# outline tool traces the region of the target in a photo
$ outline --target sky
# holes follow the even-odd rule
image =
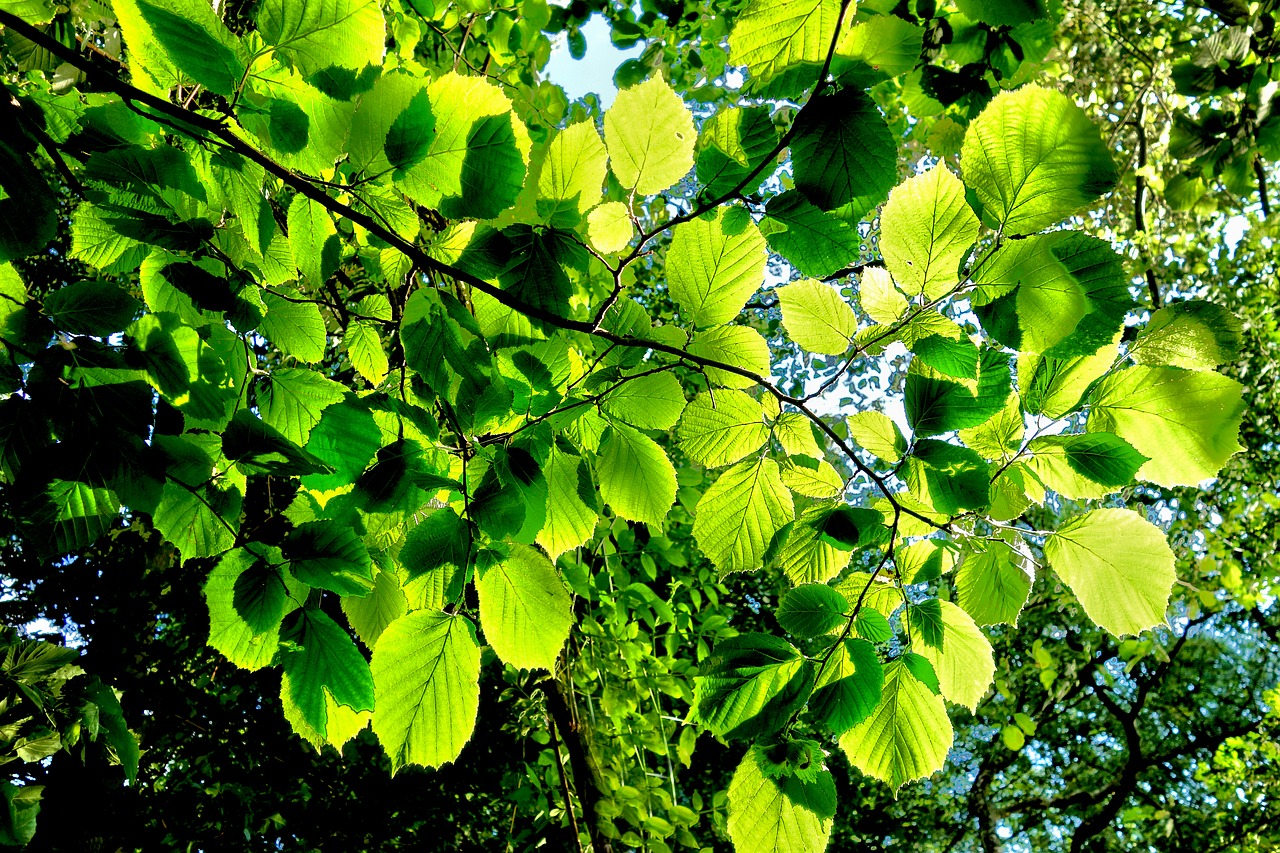
[[[546,69],[547,79],[562,86],[571,102],[593,91],[599,96],[602,106],[607,109],[618,92],[613,83],[613,73],[622,62],[640,55],[645,44],[641,42],[626,50],[620,50],[611,43],[609,25],[600,15],[593,15],[581,29],[588,44],[583,60],[576,60],[570,55],[566,38],[562,33],[554,40],[552,54]]]

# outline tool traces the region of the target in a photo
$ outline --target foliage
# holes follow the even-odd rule
[[[3,382],[0,464],[17,560],[50,567],[145,546],[203,593],[210,646],[252,678],[280,677],[270,703],[310,747],[372,758],[393,775],[417,766],[462,779],[490,708],[508,735],[551,747],[504,776],[512,848],[561,831],[565,846],[695,847],[725,836],[740,850],[820,850],[863,834],[841,769],[846,762],[893,794],[939,772],[973,776],[966,805],[988,850],[1002,816],[1032,839],[1056,837],[1028,816],[1084,805],[1073,851],[1111,828],[1144,773],[1221,746],[1201,784],[1225,791],[1269,756],[1260,695],[1216,712],[1219,727],[1198,730],[1169,694],[1179,654],[1211,654],[1226,611],[1269,622],[1270,589],[1245,587],[1226,520],[1193,487],[1220,474],[1263,526],[1276,507],[1253,494],[1267,467],[1241,471],[1257,378],[1232,366],[1262,350],[1245,332],[1266,307],[1186,283],[1162,294],[1143,213],[1148,167],[1144,125],[1131,230],[1116,234],[1092,212],[1132,171],[1078,101],[1038,82],[1058,27],[1082,26],[1053,5],[986,2],[891,4],[803,0],[631,9],[324,0],[215,11],[197,0],[119,0],[110,8],[4,4],[9,130],[0,144]],[[1191,116],[1231,116],[1212,156],[1170,140],[1168,155],[1241,192],[1238,163],[1269,155],[1271,12],[1254,11],[1213,36],[1174,73],[1180,92],[1207,98]],[[581,54],[581,26],[594,10],[609,19],[615,44],[647,43],[617,71],[617,100],[574,102],[540,75],[557,31]],[[1058,741],[1124,743],[1115,779],[1089,789],[1059,773],[1060,797],[986,801],[992,778],[1056,774],[1027,744],[1055,729]],[[488,808],[456,838],[493,837],[502,806]],[[1160,809],[1122,818],[1125,833],[1151,834]],[[1271,659],[1235,636],[1250,669],[1271,674]],[[102,730],[126,766],[118,709]],[[887,375],[894,386],[873,406],[867,378]],[[1146,708],[1160,709],[1155,740],[1137,725]],[[114,693],[95,682],[93,708],[113,707]],[[195,656],[187,619],[170,637]],[[1133,246],[1145,291],[1129,275]]]

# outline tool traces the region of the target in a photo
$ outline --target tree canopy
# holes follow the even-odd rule
[[[1276,577],[1277,288],[1269,185],[1280,150],[1276,3],[749,0],[737,3],[506,0],[0,1],[0,522],[3,527],[0,740],[12,773],[1,782],[0,845],[62,849],[605,850],[1270,850],[1279,842]],[[616,48],[641,50],[572,101],[550,58],[606,50],[584,33],[599,21]]]

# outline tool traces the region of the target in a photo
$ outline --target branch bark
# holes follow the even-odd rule
[[[540,682],[539,686],[546,698],[547,707],[569,755],[569,763],[575,789],[582,807],[583,820],[596,853],[612,853],[611,842],[599,832],[597,807],[602,795],[588,759],[587,747],[580,729],[574,722],[556,679],[548,678]],[[572,806],[566,801],[566,806],[572,813]]]

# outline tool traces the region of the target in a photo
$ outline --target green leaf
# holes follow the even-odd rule
[[[846,639],[839,643],[817,678],[814,691],[808,705],[810,712],[836,735],[842,734],[868,717],[879,701],[884,681],[884,672],[873,645],[865,639]],[[861,621],[863,613],[879,615],[876,611],[865,607],[858,616]],[[881,616],[884,627],[888,629],[887,621]]]
[[[613,171],[624,188],[634,188],[639,195],[650,195],[666,190],[687,174],[694,164],[693,153],[697,135],[690,112],[677,95],[659,74],[641,84],[621,90],[604,116],[604,135]]]
[[[895,284],[889,272],[881,267],[871,267],[864,270],[859,277],[858,299],[862,309],[878,324],[893,324],[906,315],[910,306],[908,300]],[[932,316],[926,313],[920,318],[927,322]]]
[[[573,623],[572,608],[569,594],[554,567],[544,555],[531,547],[513,544],[507,557],[477,572],[476,585],[479,601],[481,625],[486,639],[503,662],[518,668],[553,670]]]
[[[704,124],[697,145],[697,178],[712,196],[719,196],[734,190],[741,184],[741,193],[753,192],[772,172],[764,162],[777,144],[778,134],[767,107],[758,106],[745,108],[731,107],[723,109]],[[758,173],[748,181],[748,176],[759,167]]]
[[[1031,559],[1003,542],[984,543],[984,550],[965,555],[956,571],[954,581],[958,605],[980,625],[1003,623],[1016,625],[1021,610],[1028,598],[1035,575],[1034,564]]]
[[[936,647],[941,645],[943,636],[942,614],[939,599],[931,598],[911,604],[908,611],[909,621],[914,632],[914,638],[919,640],[925,647]]]
[[[931,301],[942,297],[961,282],[959,271],[979,233],[980,223],[966,202],[964,186],[942,162],[926,172],[913,177],[893,190],[882,212],[880,247],[886,266],[903,289],[911,294],[922,294]]]
[[[260,552],[259,559],[249,564],[235,580],[232,603],[238,615],[257,635],[279,627],[284,616],[292,611],[294,602],[292,598],[296,585],[289,584],[282,571],[278,550]]]
[[[328,211],[318,203],[300,194],[295,195],[289,207],[287,219],[290,246],[296,266],[314,289],[320,289],[337,268],[341,259],[342,243]]]
[[[225,457],[246,474],[300,475],[330,473],[332,469],[321,460],[299,447],[272,427],[260,420],[247,410],[241,408],[233,417],[222,435],[222,450]]]
[[[840,737],[839,743],[853,765],[866,774],[883,781],[895,792],[905,783],[930,776],[943,766],[954,736],[943,700],[908,672],[903,661],[894,661],[884,667],[884,687],[878,704],[870,716]]]
[[[1139,363],[1150,365],[1166,365],[1191,369],[1207,370],[1234,360],[1242,347],[1243,329],[1241,319],[1224,307],[1205,301],[1187,301],[1166,306],[1153,313],[1142,335],[1129,349],[1130,356]]]
[[[604,413],[641,429],[656,430],[667,430],[672,428],[680,418],[686,403],[682,386],[677,378],[670,372],[659,372],[631,379],[625,378],[604,396],[600,405]]]
[[[666,454],[654,441],[633,428],[615,423],[603,435],[596,464],[597,476],[602,497],[619,517],[659,527],[675,500],[676,490],[675,470]]]
[[[238,666],[252,671],[264,668],[272,662],[279,644],[279,626],[283,617],[299,606],[308,592],[304,585],[289,578],[284,580],[288,592],[277,620],[264,630],[258,631],[242,618],[235,603],[237,586],[243,587],[240,580],[243,574],[261,563],[261,557],[243,548],[239,548],[225,554],[210,574],[204,588],[210,619],[208,644]]]
[[[931,439],[922,439],[917,441],[912,453],[907,459],[906,479],[913,494],[944,515],[954,515],[965,509],[979,509],[988,506],[990,482],[987,463],[974,451],[945,442]]]
[[[781,467],[781,477],[784,484],[795,493],[809,497],[822,498],[832,498],[843,493],[845,486],[844,480],[831,464],[823,460],[815,460],[802,456],[784,461]]]
[[[503,90],[484,78],[448,73],[431,82],[427,90],[435,125],[435,136],[423,158],[396,176],[396,186],[421,205],[435,209],[448,218],[492,218],[514,205],[524,186],[532,144],[524,124],[517,118]]]
[[[136,783],[140,759],[140,751],[137,740],[133,733],[129,731],[118,697],[113,689],[95,678],[92,684],[85,692],[85,698],[97,706],[99,730],[125,772],[126,778],[131,785]]]
[[[980,453],[984,458],[1003,461],[1009,458],[1020,449],[1025,429],[1025,422],[1017,393],[1010,393],[1002,410],[986,422],[975,427],[959,430],[960,438],[968,447]]]
[[[598,518],[596,493],[587,464],[571,447],[557,443],[551,450],[543,469],[548,487],[545,523],[537,538],[537,542],[554,559],[566,551],[584,544],[591,536]]]
[[[349,160],[355,168],[367,174],[376,175],[392,171],[398,176],[424,158],[435,135],[435,118],[425,80],[400,69],[379,76],[371,89],[353,98],[355,108],[350,122],[347,148]]]
[[[798,66],[812,66],[811,83],[824,60],[836,31],[841,6],[838,0],[753,0],[739,15],[729,37],[730,57],[734,65],[747,65],[753,79],[763,84]]]
[[[874,16],[844,30],[838,42],[831,69],[842,85],[864,88],[905,73],[919,63],[926,28],[887,14]]]
[[[1023,407],[1031,414],[1044,414],[1056,419],[1064,416],[1081,405],[1084,395],[1091,385],[1109,371],[1118,356],[1119,334],[1115,339],[1091,355],[1062,359],[1028,353],[1020,354],[1017,361],[1017,374],[1019,378],[1019,390]]]
[[[937,675],[941,693],[945,698],[976,713],[977,706],[991,686],[995,670],[991,644],[968,613],[950,601],[940,601],[941,642],[938,646],[926,645],[919,648],[919,653],[931,663]]]
[[[769,431],[764,422],[764,412],[759,403],[744,392],[727,390],[699,394],[685,409],[676,433],[680,450],[703,467],[714,468],[733,463],[758,450],[768,439]]]
[[[341,602],[342,609],[351,627],[367,648],[374,648],[386,627],[409,611],[407,597],[395,573],[382,569],[377,569],[374,575],[372,591],[362,597],[344,596]]]
[[[698,720],[720,737],[748,740],[777,732],[785,725],[790,715],[804,704],[813,686],[814,672],[812,664],[793,646],[780,638],[760,633],[747,633],[720,641],[695,681],[695,706]]]
[[[387,354],[376,325],[368,321],[354,320],[347,327],[343,340],[345,348],[355,370],[375,387],[385,380],[389,367],[389,362]]]
[[[1175,579],[1174,556],[1163,532],[1137,513],[1123,509],[1098,509],[1074,518],[1045,540],[1045,558],[1057,575],[1070,587],[1092,621],[1116,636],[1134,634],[1165,623],[1165,612]]]
[[[838,213],[827,212],[814,205],[799,190],[791,190],[778,195],[769,201],[761,228],[770,248],[784,257],[804,275],[824,278],[846,268],[859,258],[861,240],[856,219],[847,218]]]
[[[213,92],[228,97],[234,95],[244,79],[248,63],[248,56],[241,42],[227,30],[212,8],[199,0],[135,0],[122,4],[133,14],[140,14],[143,27],[135,23],[129,34],[131,49],[144,43],[156,45],[183,74]],[[130,21],[138,21],[130,15]]]
[[[909,673],[935,695],[941,695],[941,690],[937,675],[930,661],[919,654],[914,652],[907,652],[901,656],[901,662]]]
[[[785,412],[774,418],[773,433],[787,454],[793,456],[800,455],[819,460],[824,457],[824,449],[814,434],[813,423],[807,415],[801,412]]]
[[[1008,356],[995,349],[988,348],[981,351],[977,380],[967,380],[951,377],[925,365],[920,358],[913,359],[909,367],[905,387],[905,404],[908,423],[918,436],[929,436],[980,425],[1002,410],[1011,390],[1011,376]]]
[[[1093,433],[1113,433],[1149,459],[1139,470],[1137,477],[1163,486],[1194,485],[1217,474],[1230,457],[1243,449],[1237,438],[1244,413],[1241,384],[1217,373],[1189,371],[1181,368],[1134,366],[1105,377],[1090,395],[1092,406],[1086,428]]]
[[[293,574],[309,586],[334,592],[340,595],[358,597],[368,594],[374,587],[373,564],[366,546],[355,530],[326,521],[316,521],[300,525],[290,532],[283,546],[284,557],[290,561]]]
[[[1072,231],[1060,231],[1007,243],[975,271],[973,278],[979,286],[972,299],[976,312],[987,332],[1006,346],[1028,352],[1038,352],[1060,358],[1089,355],[1107,343],[1121,330],[1127,312],[1135,306],[1121,258],[1105,241]]]
[[[1075,500],[1104,497],[1133,482],[1135,474],[1148,459],[1123,440],[1111,434],[1099,432],[1076,435],[1044,436],[1030,442],[1027,449],[1031,457],[1025,460],[1026,467],[1048,488],[1067,498]]]
[[[340,385],[311,370],[296,368],[279,368],[262,378],[257,388],[257,398],[263,420],[287,438],[301,445],[305,445],[314,427],[319,423],[325,409],[342,400],[346,390]]]
[[[305,301],[297,291],[282,288],[278,291],[264,291],[263,301],[267,309],[267,314],[258,326],[260,333],[279,347],[285,354],[305,363],[314,363],[322,360],[325,352],[326,334],[325,323],[315,302]]]
[[[856,220],[884,200],[897,179],[897,146],[881,113],[869,96],[860,90],[849,88],[833,94],[823,94],[811,99],[795,120],[792,153],[795,185],[813,204],[824,210],[841,209],[847,219]]]
[[[889,641],[894,635],[888,619],[875,608],[865,606],[860,609],[855,621],[855,630],[858,636],[872,643],[876,644]]]
[[[815,280],[808,279],[784,286],[776,291],[783,315],[783,322],[791,339],[805,349],[817,353],[839,356],[848,350],[850,339],[857,331],[857,319],[852,309],[834,288]]]
[[[235,543],[242,502],[239,490],[224,491],[216,488],[187,486],[169,481],[163,488],[159,505],[152,515],[153,524],[167,540],[178,548],[183,560],[214,556],[230,549]]]
[[[698,328],[721,325],[735,319],[749,298],[763,282],[767,253],[764,240],[745,207],[721,207],[690,221],[676,224],[667,256],[666,267],[670,292],[682,315]]]
[[[283,54],[306,75],[332,66],[356,70],[368,65],[380,66],[386,37],[381,6],[376,0],[265,0],[256,11],[258,30],[267,43]]]
[[[313,733],[339,749],[366,724],[374,706],[374,685],[368,665],[352,638],[318,607],[307,607],[290,617],[291,621],[281,629],[281,661],[284,668],[280,694],[293,704],[305,726],[293,725],[296,732],[310,740]]]
[[[897,462],[907,450],[907,443],[896,423],[881,411],[863,411],[850,416],[846,420],[850,437],[861,447],[889,464]]]
[[[955,545],[946,539],[940,538],[931,538],[896,548],[894,554],[894,563],[903,582],[907,584],[925,583],[934,580],[951,571],[955,563]]]
[[[826,504],[815,504],[803,510],[796,521],[784,528],[786,535],[778,554],[778,564],[792,584],[813,583],[824,583],[837,575],[848,565],[851,555],[850,550],[837,548],[823,539],[822,528],[833,508]]]
[[[472,623],[464,617],[433,611],[417,611],[397,619],[384,630],[374,650],[371,665],[376,704],[372,728],[390,758],[393,773],[409,763],[435,768],[456,759],[473,731],[479,703],[480,650]]]
[[[623,202],[607,202],[592,209],[588,216],[588,233],[591,244],[601,253],[608,254],[619,252],[628,246],[635,233],[634,225],[628,207]]]
[[[799,586],[787,592],[782,598],[775,613],[779,625],[790,634],[803,638],[819,636],[846,622],[845,611],[849,609],[848,602],[833,588],[824,584],[814,583]]]
[[[548,148],[539,178],[538,187],[540,196],[537,201],[538,214],[551,224],[571,227],[579,221],[581,215],[595,206],[600,200],[607,171],[607,152],[593,121],[583,121],[571,125],[555,135]],[[628,240],[630,236],[630,224],[628,220]]]
[[[962,173],[978,212],[988,225],[1010,236],[1032,234],[1069,216],[1110,190],[1118,179],[1116,169],[1096,127],[1068,96],[1029,84],[1017,90],[1001,92],[971,124],[965,136],[961,158]]]
[[[815,768],[812,777],[802,778],[799,774],[775,779],[762,770],[757,749],[747,750],[729,785],[727,831],[737,853],[821,853],[827,848],[837,804],[834,780],[829,770]]]
[[[886,542],[890,534],[883,522],[883,516],[879,511],[861,507],[839,505],[828,513],[822,522],[821,528],[823,541],[842,550],[871,547]]]
[[[759,376],[767,376],[770,372],[770,361],[768,344],[757,330],[747,326],[720,326],[695,333],[685,348],[689,353],[744,369]],[[706,367],[706,376],[710,383],[732,389],[746,389],[756,385],[755,380],[718,368]]]
[[[719,570],[722,576],[734,571],[749,571],[759,567],[774,535],[794,517],[791,493],[781,481],[777,462],[763,457],[756,460],[745,460],[725,471],[703,495],[696,508],[693,532],[695,540],[704,554]]]
[[[55,479],[46,488],[32,516],[26,520],[29,535],[33,540],[42,542],[49,556],[72,554],[93,543],[121,520],[120,500],[110,489],[91,486],[85,483]]]
[[[43,308],[59,329],[74,334],[104,336],[123,330],[142,309],[141,303],[116,285],[105,281],[84,281],[65,286],[49,294],[44,300]]]

